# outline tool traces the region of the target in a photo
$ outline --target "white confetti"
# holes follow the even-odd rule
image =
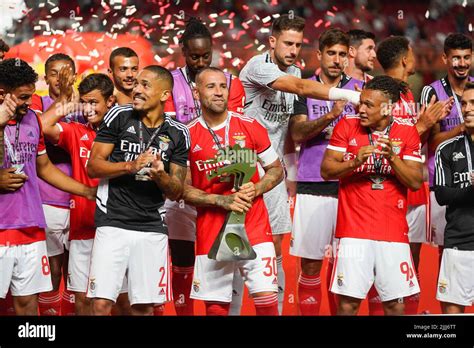
[[[34,26],[34,31],[36,31],[41,30],[41,26]]]
[[[471,32],[473,31],[473,27],[472,23],[469,23],[468,29],[470,33]]]
[[[464,0],[462,4],[463,7],[466,7],[467,5],[467,0]]]
[[[50,12],[53,14],[59,11],[59,7],[54,7],[53,10],[52,8]]]
[[[266,23],[270,21],[272,17],[270,16],[268,16],[262,19],[263,24],[264,23]]]
[[[82,56],[78,55],[74,58],[76,58],[76,60],[81,61],[91,61],[91,57],[89,56]]]
[[[265,47],[265,45],[264,44],[260,45],[257,49],[258,51],[262,51]]]
[[[425,14],[425,18],[428,19],[430,14],[430,12],[428,9]]]
[[[223,36],[223,32],[221,31],[219,32],[217,32],[217,33],[213,35],[213,39],[214,38],[222,37]]]
[[[233,58],[232,57],[232,53],[229,51],[228,51],[224,53],[223,56],[229,59]]]
[[[232,62],[232,64],[235,68],[236,67],[239,65],[240,61],[240,60],[239,58],[235,58]]]
[[[259,31],[262,33],[269,33],[270,31],[270,29],[268,28],[261,28]]]
[[[39,3],[38,7],[41,8],[43,8],[45,5],[45,3]]]
[[[130,16],[136,12],[137,11],[134,5],[133,7],[129,8],[127,8],[125,15],[126,16]]]
[[[170,55],[174,53],[174,50],[172,48],[168,47],[166,50]]]
[[[100,60],[98,63],[99,67],[100,66],[104,64],[104,60]]]
[[[50,36],[51,34],[51,32],[49,31],[43,31],[43,35],[46,36]]]
[[[99,51],[98,53],[97,49],[95,49],[89,52],[89,56],[97,58],[100,56]]]
[[[162,62],[162,58],[158,55],[155,55],[154,58],[157,62],[161,63]]]

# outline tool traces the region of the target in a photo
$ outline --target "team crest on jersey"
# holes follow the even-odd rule
[[[162,287],[159,293],[160,296],[165,295],[165,292],[163,288]]]
[[[236,144],[240,145],[243,149],[245,147],[246,141],[245,143],[246,136],[242,133],[236,133],[233,137],[234,140]]]
[[[344,278],[343,273],[342,275],[341,273],[337,275],[337,284],[339,287],[343,286],[344,281],[343,280]]]
[[[195,292],[199,292],[200,286],[200,281],[198,280],[193,280],[193,289]]]
[[[440,281],[438,285],[438,289],[441,294],[444,294],[446,292],[447,288],[447,282],[445,281]]]
[[[165,135],[162,135],[158,137],[160,141],[159,142],[159,146],[160,150],[165,151],[167,151],[169,147],[169,142],[171,141],[169,137]]]
[[[95,278],[90,278],[89,283],[89,288],[92,290],[90,291],[94,291],[95,289],[96,284],[95,283]]]
[[[402,141],[392,141],[392,151],[397,155],[399,155],[401,151],[401,147]]]
[[[277,278],[275,277],[272,283],[273,285],[277,285],[278,283]]]

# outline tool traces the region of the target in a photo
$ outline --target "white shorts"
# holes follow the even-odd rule
[[[446,226],[446,216],[445,218],[446,210],[446,206],[440,206],[435,197],[434,191],[430,191],[431,207],[431,226],[432,242],[440,246],[444,246],[444,234]]]
[[[436,297],[439,301],[457,304],[463,306],[470,306],[474,304],[474,251],[457,250],[449,248],[450,249],[444,249],[443,252],[438,281],[438,285]]]
[[[409,296],[420,291],[411,256],[410,248],[408,243],[400,243],[351,238],[340,238],[337,249],[335,263],[331,279],[331,292],[338,294],[360,299],[365,299],[370,288],[374,283],[380,298],[384,302]]]
[[[97,227],[93,245],[87,297],[92,298],[102,298],[111,300],[115,302],[122,288],[125,276],[128,275],[128,289],[130,304],[162,304],[171,300],[171,286],[168,257],[168,235],[159,233],[132,231],[114,227]]]
[[[26,296],[51,291],[52,289],[51,275],[45,241],[41,241],[23,245],[9,246],[0,246],[0,298],[5,298],[9,288],[13,296]]]
[[[207,255],[200,255],[196,256],[194,271],[193,284],[190,297],[198,300],[230,303],[232,299],[232,285],[235,270],[239,268],[250,294],[262,292],[278,292],[276,257],[273,243],[266,242],[253,246],[257,255],[256,259],[243,261],[231,262],[221,262],[209,259]]]
[[[51,205],[43,204],[43,209],[47,227],[45,230],[46,234],[46,241],[48,257],[56,256],[64,253],[65,247],[68,251],[68,242],[70,223],[70,209],[64,208],[59,208]]]
[[[68,265],[67,289],[73,292],[77,292],[86,293],[87,291],[92,251],[94,239],[88,239],[84,240],[72,240],[70,243],[70,247]],[[127,293],[127,279],[125,276],[120,293]]]
[[[182,240],[195,242],[196,238],[196,225],[197,213],[196,209],[192,206],[183,202],[177,202],[166,200],[164,206],[166,211],[165,222],[168,228],[169,238],[171,240]]]
[[[293,223],[292,237],[290,243],[290,254],[296,256],[314,260],[323,260],[333,241],[337,217],[337,213],[338,199],[334,197],[305,194],[297,194]]]
[[[409,229],[408,236],[410,243],[430,243],[430,238],[428,234],[429,230],[429,214],[427,213],[428,207],[427,205],[419,205],[415,206],[409,206],[407,212],[406,217]]]
[[[269,217],[269,219],[273,235],[278,235],[282,234],[291,233],[291,224],[290,207],[288,201],[288,195],[285,182],[284,180],[278,184],[278,185],[268,192],[264,194],[264,201],[266,205]]]

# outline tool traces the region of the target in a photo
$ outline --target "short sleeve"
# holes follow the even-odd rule
[[[407,136],[406,145],[402,154],[401,155],[402,160],[409,160],[418,162],[423,163],[421,152],[421,143],[420,138],[415,126],[407,126],[408,128]]]
[[[228,110],[233,112],[242,113],[243,111],[246,96],[245,95],[245,91],[243,87],[242,83],[239,78],[232,76],[231,79],[231,84],[229,92]]]
[[[293,106],[293,113],[291,116],[299,115],[304,114],[304,115],[308,115],[308,112],[307,101],[306,97],[299,96],[295,96]]]
[[[73,127],[70,123],[64,122],[58,122],[55,127],[58,127],[60,131],[59,137],[57,145],[64,149],[69,149],[74,131],[73,132]]]
[[[269,165],[279,158],[276,152],[272,147],[271,142],[269,138],[267,129],[256,120],[254,120],[252,124],[254,132],[255,145],[255,149],[257,153],[258,158],[263,167],[265,167]]]
[[[420,98],[420,102],[422,105],[426,105],[430,102],[433,95],[436,97],[436,102],[438,99],[435,89],[432,86],[428,85],[427,85],[423,87]]]
[[[187,167],[190,145],[190,140],[191,142],[189,131],[187,127],[183,127],[185,128],[179,129],[179,136],[176,147],[171,155],[170,162],[171,162],[183,167]]]
[[[345,153],[347,150],[349,134],[349,123],[346,117],[344,117],[337,123],[334,129],[330,140],[327,148],[334,151],[341,152]]]
[[[271,88],[269,85],[271,84],[279,78],[288,74],[280,70],[276,64],[269,62],[262,62],[255,60],[248,65],[245,73],[246,79],[249,83],[255,84],[264,87]]]
[[[174,117],[176,114],[176,112],[174,102],[173,95],[169,95],[171,96],[166,100],[164,107],[164,112],[169,114]]]
[[[120,123],[121,117],[124,111],[121,106],[115,106],[107,112],[101,125],[97,133],[95,140],[95,142],[114,144],[117,142],[119,136],[120,130]]]

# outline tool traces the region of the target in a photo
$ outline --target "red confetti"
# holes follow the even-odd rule
[[[325,28],[329,27],[331,24],[330,20],[329,22],[328,20],[325,24]]]
[[[335,14],[333,12],[329,11],[327,11],[327,15],[333,17],[335,17]]]
[[[172,4],[168,3],[167,5],[160,7],[159,11],[160,13],[160,15],[164,15],[166,8],[167,8]]]
[[[245,46],[244,47],[245,51],[246,50],[252,47],[254,45],[252,44],[252,43]]]
[[[334,6],[332,8],[334,11],[338,11],[338,8],[335,6]]]
[[[219,13],[219,16],[221,16],[225,15],[228,11],[229,10],[224,10],[223,12]]]
[[[324,20],[320,19],[313,25],[317,28],[324,22],[322,21]]]
[[[249,6],[245,5],[242,6],[243,10],[248,11],[249,10]]]
[[[199,1],[196,1],[193,6],[193,10],[196,11],[198,9],[199,5]]]

